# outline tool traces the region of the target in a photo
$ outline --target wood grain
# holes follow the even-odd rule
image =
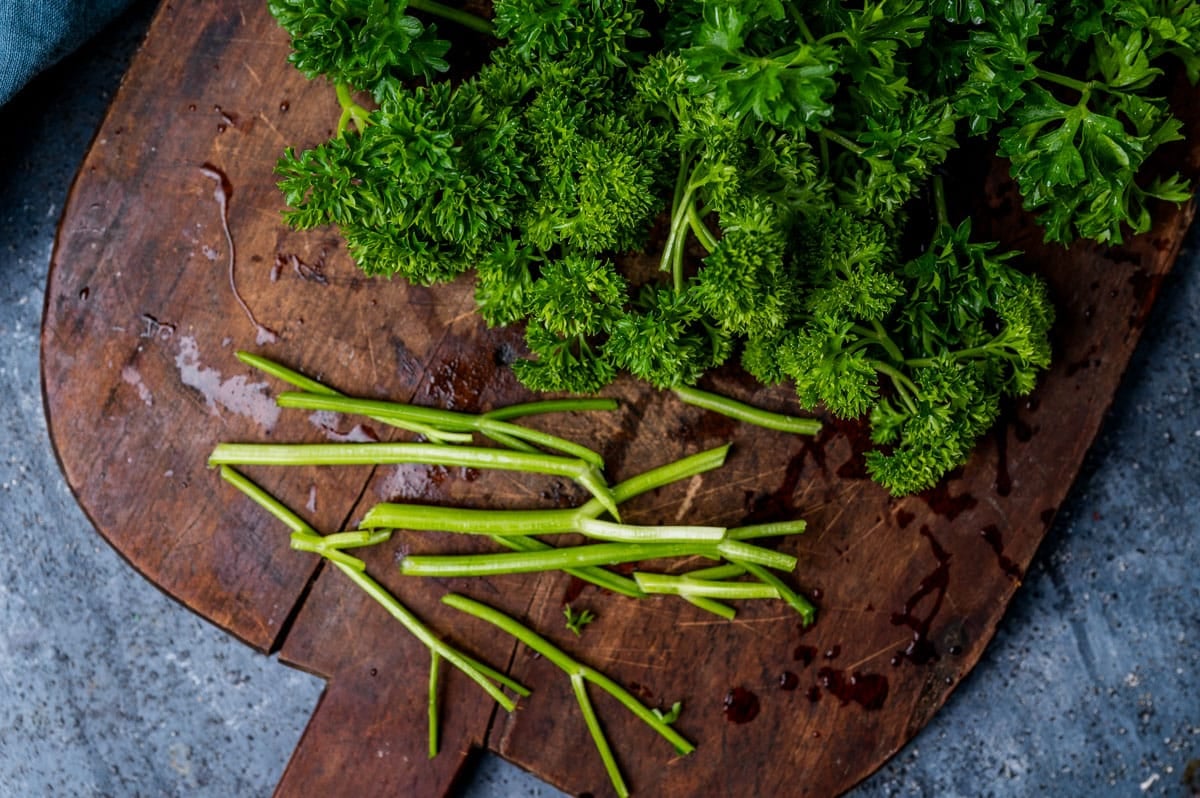
[[[366,556],[370,572],[441,634],[535,689],[509,716],[459,673],[445,672],[443,753],[427,760],[424,713],[429,654],[338,572],[288,549],[285,530],[221,482],[204,461],[217,441],[317,441],[357,434],[354,421],[273,407],[278,385],[238,363],[235,349],[257,350],[352,393],[476,411],[528,398],[505,366],[522,347],[519,330],[487,330],[473,313],[469,279],[431,290],[361,277],[333,231],[296,234],[282,224],[272,168],[284,146],[313,144],[328,137],[338,109],[327,85],[307,82],[286,63],[287,41],[258,0],[163,5],[84,163],[66,208],[51,268],[43,331],[43,380],[50,431],[69,484],[98,530],[147,579],[245,642],[329,679],[329,686],[278,788],[279,795],[443,795],[449,790],[472,747],[488,747],[571,793],[611,794],[563,673],[495,631],[438,603],[445,591],[461,591],[522,618],[572,653],[603,670],[654,706],[685,705],[677,727],[700,747],[684,759],[606,696],[593,699],[635,793],[662,796],[839,794],[872,772],[923,726],[980,657],[1097,432],[1163,277],[1174,261],[1193,209],[1159,208],[1154,231],[1117,247],[1048,248],[1018,205],[1001,164],[973,195],[981,232],[1028,251],[1027,262],[1047,275],[1058,309],[1056,364],[1032,398],[1013,404],[967,466],[927,494],[895,501],[864,477],[861,455],[868,442],[861,424],[831,420],[812,441],[740,426],[623,378],[605,392],[623,401],[617,412],[538,420],[563,435],[599,442],[613,481],[727,440],[735,444],[726,468],[636,499],[627,510],[631,521],[729,524],[804,516],[810,532],[778,545],[801,560],[794,580],[819,606],[819,622],[806,632],[780,604],[748,605],[731,624],[675,600],[632,602],[558,575],[447,582],[403,579],[391,565],[401,552],[479,549],[483,543],[404,533]],[[470,506],[565,506],[586,498],[574,485],[544,478],[398,465],[389,468],[253,470],[249,474],[324,531],[346,528],[379,499],[405,499]],[[707,386],[776,409],[794,408],[785,390],[759,390],[733,368],[712,375]],[[566,600],[599,616],[580,639],[564,629],[561,613]],[[1200,169],[1198,148],[1190,145],[1171,155],[1192,176]],[[220,199],[223,189],[234,252],[227,246]],[[1195,107],[1195,92],[1179,97],[1179,108]],[[269,342],[249,316],[276,335]]]

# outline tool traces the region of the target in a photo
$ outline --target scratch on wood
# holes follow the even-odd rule
[[[895,651],[902,648],[911,640],[911,636],[905,636],[894,642],[880,648],[873,652],[846,666],[844,670],[848,672],[852,671],[877,658],[884,654]]]
[[[702,484],[703,480],[702,475],[698,474],[692,477],[688,485],[687,491],[681,503],[675,516],[675,521],[682,521],[690,511],[695,498]]]
[[[277,128],[261,110],[257,115],[260,120],[262,120],[275,135],[280,142],[285,142],[287,141]],[[272,211],[271,215],[274,220],[278,218],[276,213]]]

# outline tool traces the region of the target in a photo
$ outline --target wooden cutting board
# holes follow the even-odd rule
[[[306,81],[285,62],[289,43],[258,0],[162,5],[79,173],[62,221],[47,290],[43,337],[43,379],[50,430],[70,486],[102,535],[146,578],[248,644],[328,679],[328,687],[278,787],[279,795],[442,795],[449,789],[472,747],[486,747],[571,793],[611,794],[565,676],[491,628],[439,605],[442,593],[460,590],[517,616],[658,707],[684,702],[677,728],[699,746],[684,759],[610,699],[594,700],[633,791],[655,796],[836,795],[866,777],[919,730],[978,661],[1097,431],[1163,277],[1174,261],[1193,209],[1158,208],[1154,231],[1118,247],[1044,247],[1000,167],[979,191],[977,230],[1021,249],[1048,276],[1059,311],[1055,366],[1033,397],[1013,404],[967,466],[927,494],[894,501],[864,477],[861,454],[868,442],[862,425],[830,420],[816,439],[783,436],[731,423],[626,379],[605,392],[623,402],[615,413],[543,420],[558,433],[597,444],[615,481],[679,456],[733,441],[726,468],[638,499],[628,507],[630,521],[718,523],[805,517],[811,531],[780,546],[801,559],[794,581],[819,605],[819,621],[806,632],[782,604],[749,605],[729,624],[674,599],[633,602],[557,575],[438,581],[401,579],[392,565],[398,551],[466,551],[481,545],[432,534],[405,535],[366,556],[371,573],[447,638],[536,689],[514,714],[503,713],[457,671],[445,675],[443,753],[430,762],[425,755],[427,652],[338,572],[288,548],[286,532],[204,465],[219,440],[322,441],[356,435],[355,421],[274,407],[278,385],[238,363],[235,349],[259,351],[354,394],[476,411],[529,398],[504,365],[522,345],[518,330],[487,330],[474,314],[469,280],[429,290],[361,277],[332,230],[299,235],[283,226],[272,167],[285,145],[308,146],[329,137],[338,110],[329,86]],[[486,507],[555,507],[583,500],[575,486],[547,479],[409,466],[384,468],[251,470],[250,475],[326,532],[348,527],[376,500],[405,499]],[[713,376],[707,386],[774,409],[796,409],[785,390],[762,391],[731,369]],[[566,600],[599,616],[580,639],[564,629],[561,607]],[[1200,167],[1195,144],[1172,154],[1190,176]],[[1194,92],[1176,106],[1196,107]]]

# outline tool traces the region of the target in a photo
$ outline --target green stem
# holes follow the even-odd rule
[[[524,625],[491,607],[458,594],[451,593],[443,596],[442,600],[445,604],[496,626],[541,655],[568,674],[577,674],[607,692],[671,743],[679,754],[690,754],[695,746],[636,699],[637,698],[604,674],[576,660]]]
[[[823,127],[819,132],[821,137],[839,145],[853,153],[861,156],[867,149],[843,135]]]
[[[776,599],[781,596],[774,586],[763,582],[734,582],[696,579],[689,576],[676,576],[644,572],[634,572],[634,580],[643,591],[649,594],[665,594],[700,597],[727,600],[750,599]]]
[[[778,431],[795,434],[810,435],[817,434],[821,428],[820,422],[814,419],[806,419],[762,410],[730,398],[687,386],[676,386],[672,390],[685,403],[725,415],[743,422]]]
[[[626,798],[631,794],[625,783],[612,751],[593,708],[587,692],[585,679],[580,672],[570,673],[570,681],[584,720],[602,760],[603,764],[617,794],[622,798]]]
[[[1092,90],[1098,88],[1109,92],[1110,88],[1107,85],[1097,81],[1082,81],[1057,73],[1035,68],[1035,75],[1037,79],[1042,79],[1048,82],[1084,93],[1088,93]]]
[[[682,292],[684,286],[682,269],[684,241],[688,227],[688,209],[692,204],[692,195],[697,187],[689,183],[686,187],[682,196],[672,215],[671,224],[667,239],[665,243],[660,266],[661,270],[672,273],[673,288],[677,293]]]
[[[900,363],[905,362],[903,353],[887,333],[878,320],[872,320],[870,328],[858,323],[848,328],[862,339],[851,348],[852,352],[865,349],[872,345],[877,345],[883,348],[886,354],[894,361]]]
[[[563,568],[565,573],[599,587],[630,598],[640,599],[646,596],[631,579],[599,567]],[[544,551],[553,550],[552,546],[536,539],[523,536],[493,536],[493,542],[516,551]]]
[[[698,542],[714,543],[724,539],[726,530],[722,527],[689,525],[640,525],[620,524],[588,518],[581,518],[578,523],[578,531],[587,537],[598,540],[616,542],[643,543]]]
[[[790,572],[794,570],[798,564],[798,560],[794,557],[780,552],[735,540],[726,540],[716,545],[717,553],[728,561],[745,566],[755,564],[778,570]]]
[[[682,574],[683,577],[704,580],[720,580],[734,578],[743,575],[746,571],[745,567],[737,564],[728,563],[694,570]]]
[[[594,467],[580,459],[544,454],[485,448],[421,443],[376,442],[369,443],[291,444],[249,444],[221,443],[215,448],[209,458],[209,465],[315,466],[326,465],[381,465],[415,463],[457,467],[517,471],[567,477],[582,485],[618,520],[619,514],[612,494]]]
[[[528,695],[528,690],[507,676],[479,663],[440,640],[422,621],[370,577],[349,565],[333,560],[334,565],[383,607],[432,652],[447,660],[479,685],[495,700],[508,711],[515,710],[515,702],[503,693],[498,683],[522,695]],[[223,467],[219,471],[223,478],[281,522],[295,534],[319,536],[315,529],[262,488],[231,468]]]
[[[307,533],[293,532],[290,538],[290,547],[294,550],[317,554],[325,558],[360,572],[365,571],[366,565],[361,559],[348,555],[336,548],[327,547],[322,543],[319,535],[308,535]]]
[[[439,723],[438,700],[439,676],[441,657],[437,652],[431,652],[428,692],[428,707],[427,711],[428,721],[428,755],[430,759],[436,758],[439,748]]]
[[[335,86],[336,97],[342,110],[339,119],[336,132],[339,137],[343,135],[352,121],[357,129],[360,133],[369,123],[369,111],[355,101],[351,93],[351,87],[347,84],[338,82]]]
[[[815,609],[810,602],[794,590],[775,574],[760,566],[753,564],[747,564],[746,568],[749,573],[764,583],[774,588],[780,597],[800,615],[802,623],[806,627],[811,625],[815,618]]]
[[[388,528],[505,536],[565,533],[575,531],[579,516],[579,509],[525,510],[493,510],[395,503],[380,503],[372,507],[358,525],[367,529]]]
[[[515,573],[528,573],[598,566],[607,566],[636,561],[673,557],[704,556],[714,560],[721,559],[717,546],[710,544],[680,543],[649,544],[645,543],[596,543],[537,551],[455,555],[410,555],[399,562],[400,573],[409,576],[436,577],[468,577]]]
[[[694,202],[689,202],[687,205],[688,223],[692,232],[708,252],[712,253],[719,245],[718,239],[714,236],[697,209]]]
[[[620,405],[616,399],[601,397],[590,397],[586,398],[570,398],[546,400],[515,404],[493,409],[482,414],[484,418],[506,421],[517,418],[550,413],[569,412],[604,411],[616,410]]]
[[[494,25],[489,21],[469,12],[448,6],[434,0],[408,0],[408,8],[425,12],[456,23],[471,30],[490,36],[495,36]]]
[[[915,410],[911,398],[921,392],[908,376],[892,365],[878,360],[874,360],[869,362],[873,368],[891,378],[898,391],[911,410]]]
[[[511,713],[515,708],[515,702],[510,698],[480,670],[474,667],[470,661],[459,652],[442,641],[409,610],[369,576],[335,561],[334,565],[361,589],[382,606],[412,634],[432,652],[438,654],[456,667],[478,684],[498,703]]]
[[[403,575],[441,578],[487,576],[512,573],[528,573],[596,566],[609,566],[623,563],[666,558],[699,556],[714,560],[724,559],[741,564],[754,563],[778,570],[793,571],[798,563],[795,557],[735,540],[725,540],[717,544],[689,542],[651,543],[598,543],[536,551],[455,555],[412,555],[400,560],[399,569]]]
[[[698,608],[716,615],[726,620],[733,620],[736,616],[736,610],[732,607],[716,600],[704,597],[688,595],[685,595],[680,597]]]
[[[801,519],[770,522],[760,524],[729,528],[726,533],[727,538],[733,540],[745,540],[770,537],[778,537],[805,533],[807,526],[806,521]]]
[[[336,390],[267,358],[244,351],[238,351],[235,356],[242,362],[301,390],[311,394],[340,397],[345,395]],[[430,441],[448,443],[471,443],[471,436],[439,431],[425,425],[405,422],[399,420],[371,417],[376,421],[387,425],[406,430],[425,437]]]
[[[943,178],[939,175],[934,175],[931,182],[932,186],[935,212],[938,224],[940,228],[946,228],[951,226],[948,211]]]
[[[434,408],[407,405],[388,401],[306,393],[286,392],[277,397],[277,404],[282,407],[361,415],[369,417],[390,419],[422,425],[438,431],[496,433],[543,446],[583,460],[597,467],[603,467],[603,460],[599,454],[576,443],[536,430],[524,427],[491,417]]]
[[[1002,350],[1004,346],[1003,332],[985,344],[955,351],[951,355],[956,359],[969,359],[983,357],[989,357],[996,354],[997,350]],[[905,361],[906,366],[917,367],[931,367],[938,361],[932,358],[913,358]]]
[[[370,529],[397,528],[426,531],[442,531],[463,534],[502,536],[523,535],[581,534],[597,540],[634,542],[696,541],[717,542],[725,537],[725,529],[721,527],[688,525],[666,526],[621,524],[598,520],[575,509],[535,510],[496,510],[389,503],[374,506],[363,519],[360,526]]]

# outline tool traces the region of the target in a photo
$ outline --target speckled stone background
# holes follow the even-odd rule
[[[48,441],[39,384],[38,333],[54,232],[71,180],[153,10],[143,0],[78,53],[39,79],[0,112],[0,539],[0,796],[238,796],[270,794],[320,694],[323,683],[246,648],[169,599],[134,573],[91,528],[65,486]],[[925,730],[887,766],[852,793],[853,798],[889,796],[1166,796],[1184,798],[1200,795],[1200,274],[1200,237],[1193,231],[1187,250],[1167,282],[1121,392],[1076,485],[982,662]],[[461,798],[510,798],[561,794],[494,758],[482,756]]]

